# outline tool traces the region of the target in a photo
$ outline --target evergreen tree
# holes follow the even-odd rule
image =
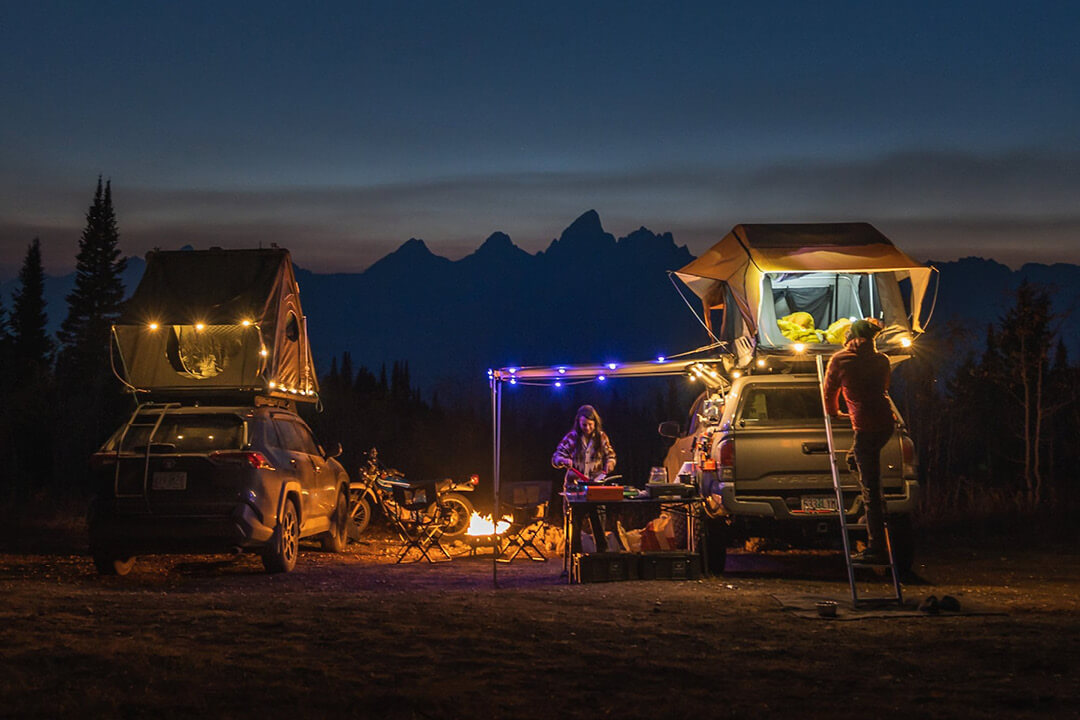
[[[60,418],[65,425],[62,430],[64,439],[53,456],[55,476],[84,489],[88,457],[124,418],[126,402],[110,366],[111,325],[118,319],[124,292],[121,276],[126,264],[118,248],[119,237],[109,182],[103,186],[100,176],[93,201],[88,210],[77,257],[75,287],[67,297],[68,313],[58,335],[61,343],[56,370]]]
[[[12,481],[6,489],[15,493],[15,498],[46,486],[52,477],[52,452],[54,445],[55,407],[51,368],[53,343],[46,331],[44,280],[39,240],[35,238],[30,244],[19,276],[20,286],[13,297],[9,349],[11,376],[5,395],[4,409],[7,416],[0,431],[10,441],[4,463],[12,475]]]
[[[109,375],[108,354],[111,326],[119,316],[119,308],[124,296],[124,288],[121,276],[127,261],[120,257],[118,228],[112,204],[110,183],[106,181],[104,189],[99,175],[94,200],[87,212],[86,225],[80,240],[77,258],[75,287],[67,297],[69,309],[58,336],[62,346],[58,363],[58,376],[63,386],[89,387],[98,395],[104,390]]]
[[[19,384],[34,384],[47,375],[51,367],[53,343],[46,330],[47,318],[45,310],[44,289],[44,276],[39,239],[35,238],[29,246],[19,275],[20,287],[13,297],[10,344],[11,362]]]

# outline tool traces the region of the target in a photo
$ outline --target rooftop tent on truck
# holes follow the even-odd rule
[[[915,334],[923,332],[922,307],[933,269],[911,260],[874,227],[865,223],[832,224],[739,224],[704,254],[675,273],[702,301],[706,326],[716,339],[730,343],[747,342],[761,351],[789,349],[799,343],[812,350],[842,344],[847,325],[856,318],[875,317],[885,326],[877,342],[882,351],[904,352]],[[721,319],[714,324],[712,312],[722,310]]]
[[[292,263],[288,250],[276,249],[153,251],[147,254],[145,274],[112,330],[119,356],[113,360],[116,371],[133,390],[163,395],[197,395],[240,392],[311,402],[318,400],[318,387]]]

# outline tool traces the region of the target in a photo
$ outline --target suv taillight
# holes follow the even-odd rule
[[[730,438],[725,438],[719,443],[716,449],[716,455],[719,466],[721,480],[734,480],[734,475],[735,453],[734,440]]]
[[[255,451],[215,451],[210,453],[209,457],[212,461],[229,463],[230,462],[245,463],[256,469],[264,469],[273,470],[273,467],[262,453]]]

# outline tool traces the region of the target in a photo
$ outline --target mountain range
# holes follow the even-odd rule
[[[692,349],[707,342],[706,335],[667,274],[690,262],[694,256],[668,233],[657,234],[643,227],[619,239],[604,230],[599,215],[591,209],[575,220],[545,250],[533,254],[518,248],[506,234],[495,231],[472,254],[455,261],[433,254],[421,239],[411,239],[361,273],[319,274],[302,269],[302,250],[292,251],[313,350],[321,370],[329,367],[331,359],[349,351],[354,365],[375,371],[398,360],[408,361],[412,382],[426,391],[439,389],[440,396],[482,393],[488,367],[646,359]],[[939,288],[931,331],[956,321],[974,330],[973,337],[982,338],[984,326],[997,320],[1011,303],[1010,293],[1024,279],[1054,288],[1057,311],[1066,313],[1080,301],[1080,265],[1027,264],[1015,271],[993,260],[966,258],[956,261],[932,263],[939,269]],[[74,279],[74,274],[45,278],[50,330],[58,329]],[[130,293],[146,267],[142,258],[130,258],[123,282]],[[1074,357],[1080,336],[1071,323],[1065,325],[1066,341]],[[0,284],[7,309],[17,281]]]

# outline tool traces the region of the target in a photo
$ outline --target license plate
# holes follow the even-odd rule
[[[835,512],[837,509],[837,503],[835,497],[823,496],[801,497],[801,508],[803,512],[817,513],[824,512]]]
[[[152,479],[152,489],[157,490],[185,490],[187,477],[186,472],[154,472]]]

